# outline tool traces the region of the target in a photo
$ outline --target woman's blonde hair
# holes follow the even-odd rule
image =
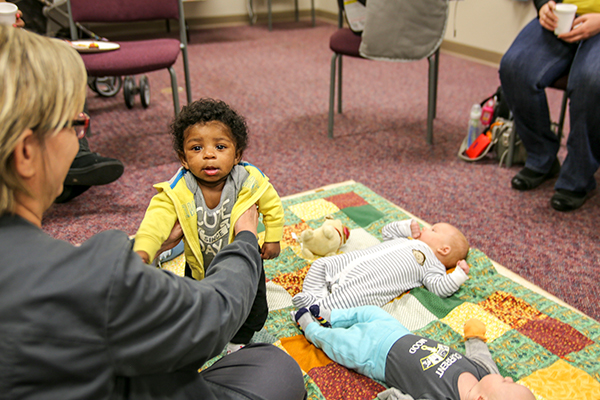
[[[85,100],[87,76],[84,64],[78,53],[65,42],[45,37],[9,26],[0,25],[0,70],[2,74],[0,87],[0,215],[14,211],[15,191],[28,192],[15,170],[13,160],[13,153],[20,137],[26,129],[31,129],[38,140],[43,144],[47,137],[56,133],[72,120],[83,108]]]

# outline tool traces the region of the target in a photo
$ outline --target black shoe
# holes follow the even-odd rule
[[[56,198],[54,202],[59,204],[67,202],[80,195],[86,191],[91,187],[89,186],[75,185],[64,185],[62,193]]]
[[[545,181],[554,177],[560,172],[560,164],[557,158],[554,162],[549,172],[544,174],[542,173],[536,172],[526,167],[520,171],[512,178],[511,183],[512,187],[517,190],[524,191],[530,190],[535,188],[541,185]]]
[[[572,211],[581,207],[585,202],[587,198],[587,193],[583,192],[572,191],[561,189],[557,189],[555,193],[552,197],[550,202],[552,207],[556,210],[561,211]]]
[[[68,173],[64,183],[65,185],[74,185],[91,186],[108,184],[117,180],[122,174],[124,170],[124,166],[119,160],[102,156],[97,153],[89,153],[75,158]]]

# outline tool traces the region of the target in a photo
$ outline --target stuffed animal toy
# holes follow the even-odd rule
[[[299,236],[298,241],[302,247],[302,255],[306,258],[314,258],[317,256],[326,256],[335,255],[338,250],[348,239],[350,232],[348,228],[342,225],[341,221],[328,216],[322,226],[314,230],[310,229],[304,230]]]

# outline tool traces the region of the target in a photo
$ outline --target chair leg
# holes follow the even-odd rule
[[[247,0],[247,8],[249,16],[250,23],[251,27],[256,21],[256,15],[254,11],[253,4],[253,0]]]
[[[295,0],[295,21],[298,22],[299,20],[299,13],[298,4],[298,0]]]
[[[439,48],[435,53],[428,58],[429,66],[428,89],[428,100],[427,123],[427,135],[426,140],[428,144],[433,145],[433,122],[436,115],[437,91],[437,80],[438,66]]]
[[[272,0],[268,0],[268,30],[271,31],[272,31]]]
[[[440,49],[438,47],[438,49],[435,54],[435,71],[434,98],[434,120],[437,116],[437,101],[439,74]]]
[[[342,56],[340,53],[338,56],[338,113],[341,114],[342,112]]]
[[[315,7],[314,0],[311,0],[311,6],[312,22],[312,26],[315,27],[316,25],[315,11]]]
[[[186,82],[186,86],[187,102],[188,105],[192,103],[192,93],[190,76],[188,59],[187,46],[182,49],[184,68],[184,73]]]
[[[175,116],[177,116],[180,110],[180,106],[179,102],[178,91],[177,78],[174,70],[172,66],[168,68],[170,74],[173,98],[174,110]]]
[[[330,82],[329,110],[328,117],[328,137],[333,139],[334,112],[335,102],[335,92],[336,70],[336,62],[339,55],[335,53],[334,54],[331,61]]]

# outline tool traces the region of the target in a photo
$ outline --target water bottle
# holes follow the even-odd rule
[[[480,134],[481,127],[480,122],[482,111],[481,105],[477,103],[473,105],[471,109],[469,123],[468,128],[467,147],[470,147],[472,143],[476,140]]]

